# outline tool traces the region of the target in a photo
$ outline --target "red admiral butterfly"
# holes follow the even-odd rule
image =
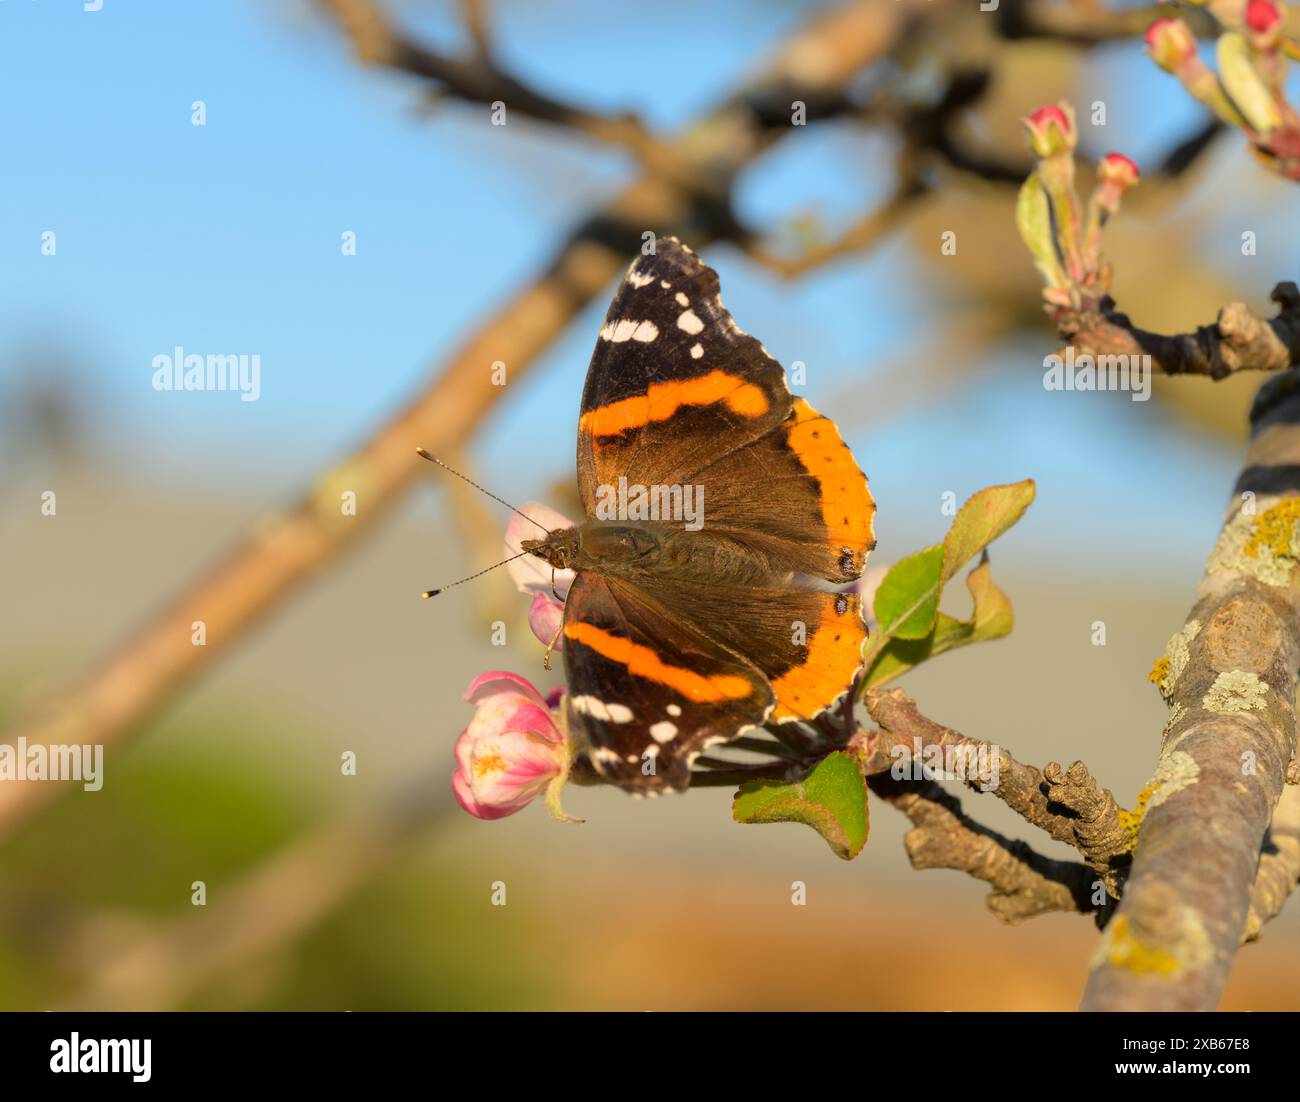
[[[861,668],[866,633],[858,595],[801,585],[798,575],[843,585],[859,578],[872,547],[874,505],[865,478],[833,423],[790,392],[782,368],[755,339],[740,330],[721,303],[718,276],[677,239],[661,239],[655,253],[634,261],[612,302],[590,363],[579,418],[577,469],[585,522],[521,546],[554,567],[577,571],[564,608],[563,629],[569,727],[586,742],[591,763],[604,778],[637,795],[686,789],[692,762],[706,748],[760,724],[810,719],[837,704]]]

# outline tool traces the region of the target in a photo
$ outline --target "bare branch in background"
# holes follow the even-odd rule
[[[812,248],[797,258],[783,257],[756,243],[745,244],[745,251],[753,260],[788,280],[796,279],[819,267],[847,255],[865,252],[876,245],[885,235],[897,229],[913,204],[927,194],[928,188],[918,180],[907,179],[888,201],[856,222],[836,240]]]
[[[534,120],[573,129],[609,143],[627,148],[645,163],[667,171],[678,163],[672,151],[658,142],[634,115],[611,116],[599,114],[544,94],[500,68],[492,56],[485,9],[481,3],[463,4],[466,26],[476,50],[466,57],[451,57],[416,43],[392,25],[374,0],[319,0],[337,19],[350,36],[358,60],[365,64],[383,65],[432,82],[442,94],[466,102],[488,105],[503,103],[509,111]]]
[[[1092,46],[1110,41],[1140,38],[1153,21],[1169,13],[1168,4],[1154,4],[1138,8],[1109,8],[1099,3],[1085,2],[1058,3],[1053,0],[1004,0],[999,9],[1000,31],[1007,39],[1030,38],[1052,39],[1083,47]],[[1209,12],[1181,7],[1180,12],[1201,36],[1210,36],[1217,26]]]
[[[407,845],[446,813],[447,801],[429,796],[446,785],[445,776],[421,776],[383,801],[382,806],[352,812],[305,831],[262,860],[202,908],[187,907],[118,948],[100,954],[80,988],[64,1001],[62,1009],[131,1011],[179,1009],[229,972],[299,941],[346,900],[357,887],[402,856]]]

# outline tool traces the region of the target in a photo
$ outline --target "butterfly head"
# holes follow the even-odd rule
[[[557,570],[567,570],[575,567],[580,552],[580,543],[579,528],[562,528],[550,531],[544,539],[522,540],[520,546],[522,550],[541,559]]]

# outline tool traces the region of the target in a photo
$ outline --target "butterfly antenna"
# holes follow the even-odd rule
[[[491,566],[483,569],[467,577],[440,588],[423,591],[422,598],[428,599],[441,593],[453,587],[474,579],[505,564],[530,553],[526,551],[521,552]]]
[[[441,467],[450,473],[466,482],[490,498],[504,505],[517,514],[527,519],[544,533],[549,534],[549,530],[541,524],[499,496],[494,494],[448,465],[435,457],[426,450],[421,447],[416,449],[418,455],[427,460]]]

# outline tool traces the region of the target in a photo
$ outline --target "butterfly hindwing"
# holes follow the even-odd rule
[[[705,580],[676,576],[670,580],[654,578],[643,581],[641,589],[664,608],[674,623],[688,624],[695,631],[756,666],[770,682],[775,696],[775,707],[767,719],[771,722],[810,719],[835,706],[863,667],[862,647],[868,635],[861,611],[861,596],[851,592],[830,592],[792,587],[734,586],[719,587]]]
[[[688,786],[691,762],[710,744],[735,737],[743,728],[762,723],[774,706],[775,695],[764,675],[751,663],[700,632],[624,581],[580,572],[567,597],[564,624],[564,651],[568,688],[566,703],[570,723],[584,735],[590,761],[603,777],[630,792],[645,794],[684,790]]]

